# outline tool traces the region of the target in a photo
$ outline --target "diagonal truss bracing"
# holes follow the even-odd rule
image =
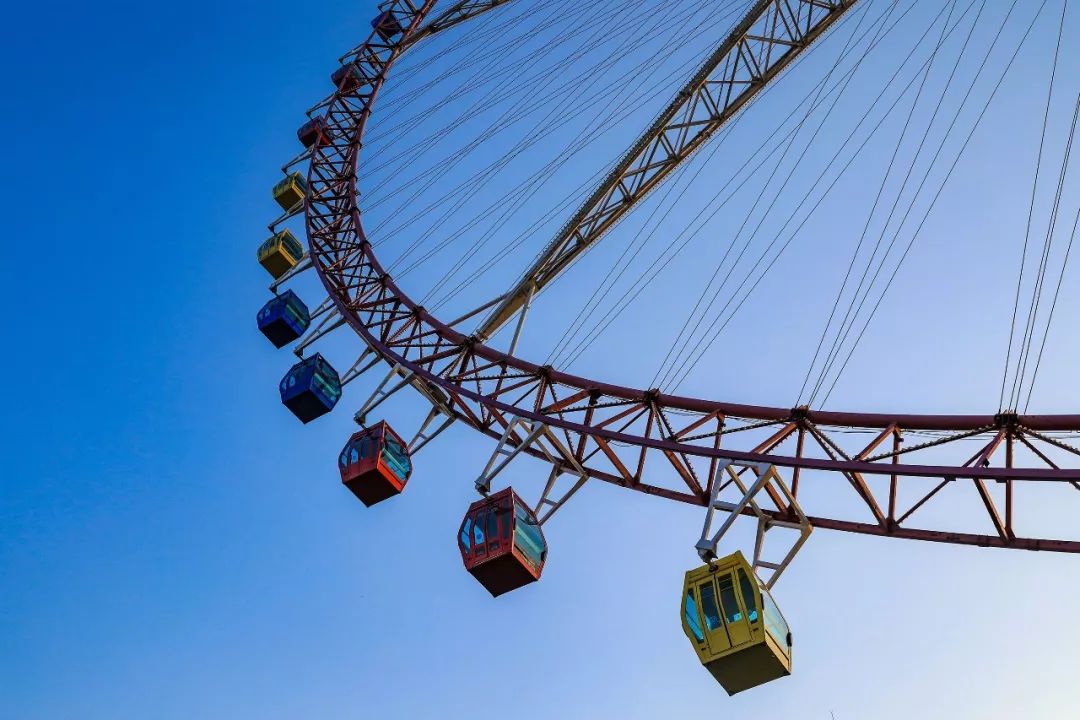
[[[406,48],[427,37],[450,28],[510,2],[510,0],[460,0],[434,18],[419,30],[403,40],[401,44]]]
[[[551,283],[633,207],[711,137],[857,2],[857,0],[759,0],[731,33],[708,59],[554,238],[501,303],[489,315],[476,332],[478,339],[487,340],[525,305],[528,298]]]
[[[405,32],[388,41],[375,34],[347,56],[361,80],[342,85],[323,108],[332,132],[319,138],[312,150],[305,207],[310,257],[338,312],[371,349],[430,397],[440,397],[447,414],[512,447],[518,434],[506,432],[515,422],[543,430],[550,445],[560,447],[559,462],[583,480],[587,477],[659,497],[705,506],[735,479],[717,471],[725,465],[774,467],[814,527],[890,537],[993,547],[1080,552],[1079,540],[1020,536],[1014,530],[1015,508],[1037,487],[1071,494],[1080,491],[1080,415],[924,415],[849,413],[763,407],[667,395],[655,390],[625,388],[536,365],[485,345],[478,337],[464,335],[418,306],[382,268],[364,234],[357,199],[356,179],[364,128],[388,69],[435,3],[392,0],[381,7],[395,13]],[[763,486],[776,510],[758,509],[777,523],[792,522],[793,502]],[[522,439],[522,452],[549,462],[555,456]],[[817,10],[837,10],[838,5],[815,1]],[[971,530],[962,521],[973,521],[986,531]],[[805,14],[776,16],[776,23]],[[937,513],[922,512],[932,502]]]

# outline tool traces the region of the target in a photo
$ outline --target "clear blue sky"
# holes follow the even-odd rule
[[[500,712],[519,718],[834,717],[840,720],[1063,718],[1076,711],[1074,672],[1080,629],[1069,619],[1080,591],[1075,557],[925,545],[817,532],[776,592],[795,635],[795,676],[729,699],[700,666],[678,625],[681,573],[693,565],[701,512],[605,486],[590,486],[547,527],[551,555],[541,583],[493,601],[463,569],[453,537],[491,443],[455,427],[419,456],[407,494],[368,511],[339,486],[334,462],[372,377],[349,388],[339,412],[303,428],[279,405],[276,384],[292,355],[273,351],[253,326],[268,283],[253,254],[275,209],[268,195],[282,161],[296,152],[301,112],[324,92],[335,58],[363,35],[374,4],[329,0],[321,3],[23,4],[9,12],[5,42],[8,256],[1,272],[8,294],[5,412],[0,416],[5,462],[0,487],[0,718],[441,718]],[[1001,103],[951,187],[830,405],[855,409],[994,411],[1045,82],[1055,26],[1053,0]],[[708,355],[686,392],[780,405],[793,402],[818,333],[868,205],[862,176],[850,179],[808,232],[772,276],[776,283]],[[716,258],[704,250],[658,293],[601,337],[620,362],[589,352],[574,369],[645,386],[677,328],[664,323],[666,305],[692,302]],[[1080,400],[1075,380],[1077,284],[1071,275],[1033,410],[1074,412]],[[522,352],[541,359],[592,289],[569,280],[538,309]],[[1074,537],[1076,497],[1024,509],[1027,531]],[[712,160],[687,201],[696,213],[726,172]],[[751,110],[775,118],[806,87],[790,83]],[[424,408],[405,395],[386,406],[395,427],[409,428]],[[586,274],[616,257],[632,226],[581,264]],[[1063,108],[1077,92],[1075,52],[1064,60]],[[515,468],[515,485],[535,491],[543,470],[527,463]],[[584,160],[595,169],[631,138],[624,133]],[[345,339],[334,339],[335,362],[346,364]],[[438,278],[438,267],[415,279],[419,289]],[[881,86],[853,91],[863,103]],[[529,248],[505,272],[518,272]]]

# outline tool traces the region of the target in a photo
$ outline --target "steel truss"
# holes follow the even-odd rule
[[[558,434],[542,423],[530,423],[520,418],[513,418],[506,427],[492,455],[476,483],[477,490],[485,495],[489,493],[492,481],[517,456],[523,452],[541,456],[552,466],[549,477],[539,500],[532,509],[541,526],[582,487],[589,478],[588,472],[583,468],[575,454],[559,439]],[[560,492],[557,482],[563,474],[569,474],[574,478],[573,485]]]
[[[339,313],[372,350],[413,383],[441,392],[451,416],[526,454],[548,461],[548,453],[526,437],[538,428],[557,439],[586,477],[661,497],[707,507],[712,503],[718,469],[725,464],[768,465],[784,475],[792,497],[808,510],[807,521],[815,527],[873,535],[983,546],[1080,553],[1080,540],[1018,537],[1013,530],[1014,509],[1021,490],[1045,483],[1062,490],[1080,490],[1080,451],[1060,434],[1080,432],[1080,416],[866,414],[750,406],[668,395],[658,390],[631,389],[571,375],[500,352],[438,320],[401,291],[376,258],[362,228],[356,184],[362,137],[373,103],[389,69],[432,10],[435,1],[392,0],[380,6],[395,13],[405,31],[390,42],[374,34],[349,56],[365,81],[352,87],[340,87],[331,99],[319,105],[334,133],[320,139],[312,149],[305,211],[311,258]],[[768,45],[784,56],[818,36],[851,2],[780,0],[754,6],[771,13],[771,28],[760,28],[749,18],[724,45],[736,48],[737,63],[761,69],[755,76],[762,85],[783,67],[768,51],[761,55],[766,31],[774,33]],[[911,516],[959,485],[967,489],[968,506],[980,508],[987,532],[964,532],[960,527],[965,515],[949,504],[944,519],[935,513],[932,527],[914,527]],[[660,180],[652,158],[628,185],[621,179],[613,186],[618,197],[640,197],[642,187]],[[690,146],[672,137],[700,137],[703,125],[689,119],[680,134],[655,133],[656,147],[685,154]],[[763,487],[776,509],[758,508],[764,518],[791,522],[791,502],[771,483]],[[718,109],[714,81],[704,82],[697,104]],[[795,19],[819,18],[793,41]],[[610,226],[612,211],[586,227]],[[506,432],[515,421],[529,433]]]
[[[505,4],[511,0],[460,0],[426,24],[418,31],[403,39],[402,46],[407,48],[419,41],[471,19]]]
[[[740,515],[753,513],[758,519],[752,564],[753,570],[771,590],[809,537],[813,528],[794,495],[773,465],[729,462],[720,464],[711,483],[711,492],[701,537],[696,546],[699,555],[706,563],[715,560],[719,554],[718,546]],[[780,562],[767,561],[763,559],[767,531],[777,528],[792,530],[798,533]],[[767,514],[760,505],[758,496],[764,494],[775,500],[779,492],[784,503],[777,503],[775,515]],[[729,514],[716,532],[712,534],[712,525],[717,509]],[[739,490],[738,501],[733,503],[721,499],[725,490],[731,487]],[[748,469],[756,475],[756,479],[748,486],[741,477]],[[768,571],[767,580],[762,571]],[[790,519],[777,519],[785,515]]]
[[[759,0],[721,45],[715,51],[556,236],[505,299],[478,328],[476,336],[486,341],[521,308],[530,296],[550,284],[622,218],[626,213],[710,138],[854,5],[857,0]]]

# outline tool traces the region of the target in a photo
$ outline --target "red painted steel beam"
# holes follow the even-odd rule
[[[582,452],[590,440],[619,474],[594,466],[585,466],[590,477],[661,497],[697,505],[705,502],[701,494],[677,491],[643,482],[628,471],[613,446],[706,459],[713,467],[718,460],[768,464],[800,470],[816,470],[842,476],[855,474],[889,476],[894,497],[897,477],[937,478],[946,484],[960,478],[1028,482],[1077,483],[1080,469],[1055,467],[1000,468],[898,463],[898,453],[884,462],[871,462],[857,455],[821,458],[777,454],[689,443],[687,431],[669,432],[668,437],[647,437],[627,431],[634,419],[613,430],[612,418],[594,417],[596,408],[626,406],[620,416],[645,411],[647,406],[699,416],[688,421],[693,428],[717,418],[783,423],[799,422],[819,428],[863,428],[879,431],[878,440],[893,432],[929,430],[959,432],[1017,426],[1037,432],[1080,431],[1080,415],[1021,416],[971,415],[927,415],[833,412],[748,405],[684,397],[625,387],[576,376],[507,355],[453,329],[416,304],[382,268],[365,236],[357,200],[356,179],[363,131],[388,70],[435,4],[432,0],[417,5],[410,0],[394,0],[386,5],[404,18],[405,32],[397,41],[381,39],[375,34],[350,56],[365,80],[356,88],[341,87],[324,107],[335,134],[319,138],[313,148],[305,210],[311,254],[317,271],[342,316],[367,343],[385,359],[413,372],[418,379],[445,390],[459,418],[496,439],[495,418],[517,417],[544,424],[575,438]],[[820,527],[856,533],[990,547],[1080,552],[1080,541],[993,536],[906,527],[895,521],[873,524],[814,515],[810,522]],[[464,371],[460,385],[434,369],[435,356],[451,369],[484,365],[496,371],[500,383],[508,377],[532,377],[543,390],[533,397],[534,402],[518,405],[484,392],[484,382]],[[417,337],[438,338],[431,357],[418,350]],[[544,392],[555,398],[555,388],[564,399],[544,407]],[[567,398],[581,399],[582,407],[575,407]],[[569,417],[585,410],[579,422]],[[891,497],[890,518],[896,501]]]

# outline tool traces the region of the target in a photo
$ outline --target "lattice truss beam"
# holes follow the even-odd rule
[[[708,59],[561,230],[500,304],[483,322],[475,334],[482,339],[489,338],[521,309],[531,295],[545,288],[735,115],[855,4],[856,0],[759,0],[734,30]]]
[[[812,533],[812,527],[796,498],[774,466],[761,463],[738,463],[727,461],[718,464],[717,475],[710,483],[709,501],[701,537],[696,546],[700,557],[707,562],[716,559],[720,554],[720,544],[741,514],[751,514],[757,517],[757,528],[751,567],[768,589],[772,588]],[[776,562],[763,559],[767,532],[779,528],[797,532],[782,559]],[[776,505],[776,513],[766,513],[758,497],[763,495],[773,498],[781,497],[784,502]],[[712,527],[717,510],[727,513],[727,517],[713,534]],[[737,491],[735,503],[723,499],[724,493],[730,488]],[[752,479],[744,480],[743,475],[748,469],[752,474]]]
[[[508,3],[511,0],[464,0],[455,3],[430,21],[420,29],[402,42],[403,47],[408,47],[425,38],[448,29]]]
[[[775,468],[814,527],[876,535],[974,545],[1080,552],[1080,541],[1069,539],[1019,537],[1012,522],[1022,497],[1080,491],[1080,451],[1069,437],[1080,432],[1080,416],[960,416],[874,415],[756,407],[664,395],[658,391],[623,388],[528,363],[491,348],[437,320],[403,293],[380,265],[363,233],[354,184],[363,130],[387,69],[434,4],[395,0],[382,6],[395,12],[407,30],[397,45],[374,36],[349,56],[363,81],[340,90],[323,106],[331,133],[318,141],[312,151],[306,212],[311,258],[340,315],[398,375],[424,387],[426,397],[438,397],[448,413],[496,439],[510,453],[517,447],[578,479],[591,478],[654,495],[702,506],[710,504],[723,463],[766,464]],[[772,483],[763,488],[773,507],[758,506],[764,515],[778,521],[792,520],[791,502]],[[838,11],[839,3],[786,3],[775,24],[816,11]],[[544,442],[525,441],[540,428]],[[803,15],[791,14],[797,6],[805,6]]]

